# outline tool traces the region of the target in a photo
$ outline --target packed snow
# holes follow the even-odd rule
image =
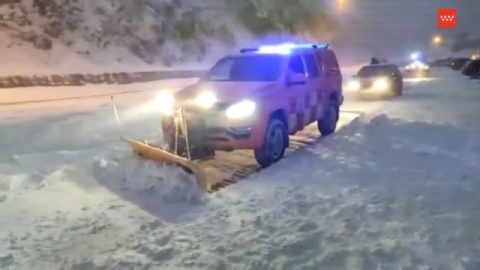
[[[121,268],[188,269],[480,269],[480,198],[477,191],[480,187],[480,128],[478,124],[480,84],[448,70],[434,70],[435,78],[418,82],[407,89],[402,97],[394,100],[370,102],[347,101],[343,110],[362,110],[366,113],[332,136],[296,155],[286,159],[240,183],[230,186],[212,195],[203,194],[196,186],[193,177],[176,168],[142,161],[132,156],[128,147],[119,140],[120,136],[160,139],[159,120],[156,112],[143,111],[137,106],[119,107],[120,126],[116,121],[110,107],[78,114],[1,124],[0,136],[0,269],[117,269]]]

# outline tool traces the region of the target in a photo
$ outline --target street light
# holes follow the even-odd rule
[[[443,40],[443,38],[439,35],[437,35],[433,37],[432,41],[434,45],[438,45],[442,44]]]
[[[340,13],[343,13],[343,9],[344,3],[345,0],[337,0],[339,5],[339,9]]]
[[[410,56],[411,60],[415,60],[414,61],[419,59],[420,57],[420,53],[418,52],[412,52]]]

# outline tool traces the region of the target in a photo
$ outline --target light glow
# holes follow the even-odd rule
[[[173,115],[174,110],[175,98],[173,94],[171,92],[167,91],[161,91],[156,97],[154,101],[155,107],[159,107],[158,108],[163,114],[168,115],[168,116]]]
[[[228,118],[233,119],[237,119],[246,118],[252,116],[255,111],[256,107],[256,106],[255,102],[247,100],[245,100],[230,106],[226,111],[226,114]]]
[[[275,45],[267,45],[259,47],[259,52],[262,53],[286,54],[290,54],[293,49],[300,48],[314,48],[315,45],[319,48],[325,48],[329,45],[323,44],[303,44],[287,43],[283,43],[285,44]]]
[[[379,91],[386,90],[389,86],[389,84],[387,80],[382,78],[383,79],[378,79],[374,82],[373,87],[376,90],[381,90]]]
[[[432,40],[435,45],[440,45],[443,41],[442,37],[439,35],[437,35],[433,37],[433,40]]]
[[[420,53],[419,52],[415,52],[411,54],[410,57],[412,60],[418,60],[420,56]]]
[[[406,67],[407,70],[416,69],[428,70],[429,68],[429,66],[417,60],[417,61],[414,62],[410,64]]]
[[[294,48],[294,44],[281,44],[283,45],[278,45],[262,46],[259,48],[259,52],[262,53],[284,54],[290,54],[292,49]]]
[[[347,85],[347,89],[349,90],[356,91],[360,89],[361,87],[360,82],[357,80],[351,80]]]
[[[199,94],[195,100],[195,103],[199,106],[203,108],[208,109],[212,107],[218,101],[216,97],[213,93],[209,92],[203,92]]]

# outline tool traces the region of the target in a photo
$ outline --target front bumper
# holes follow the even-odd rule
[[[351,90],[347,91],[347,95],[351,97],[358,98],[366,97],[377,98],[387,97],[390,96],[394,93],[394,89],[391,87],[387,88],[383,90],[374,89],[373,87],[366,87],[356,90]]]
[[[346,92],[348,94],[359,94],[363,93],[368,94],[372,94],[386,92],[392,92],[394,86],[390,84],[387,88],[383,89],[375,89],[373,86],[373,84],[365,84],[360,87],[361,88],[353,89],[347,89]]]
[[[203,143],[215,150],[220,150],[231,151],[237,149],[254,149],[259,147],[263,142],[264,128],[264,124],[257,115],[249,118],[234,120],[228,118],[223,111],[185,111],[188,132],[190,136],[199,136],[204,139]],[[175,135],[174,116],[162,118],[162,127],[165,138],[170,138]]]

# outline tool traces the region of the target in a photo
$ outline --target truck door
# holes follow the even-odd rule
[[[305,104],[307,92],[307,83],[308,79],[306,72],[306,68],[304,60],[301,55],[297,55],[293,55],[289,60],[287,71],[287,81],[288,103],[288,119],[289,133],[293,134],[297,131],[303,128],[306,116],[305,113],[306,104]],[[292,83],[294,84],[288,82],[288,77],[293,74],[298,75],[304,75],[304,80],[300,82]]]
[[[306,118],[308,122],[307,125],[320,119],[322,106],[321,101],[322,101],[321,92],[324,85],[323,80],[325,79],[321,75],[322,71],[318,63],[316,56],[317,52],[312,52],[310,53],[306,53],[304,56],[305,63],[307,75],[307,81],[306,85],[307,91],[305,96],[306,112],[307,113]]]

